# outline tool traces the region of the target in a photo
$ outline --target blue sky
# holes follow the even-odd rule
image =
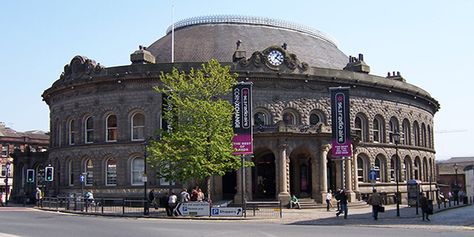
[[[474,99],[472,70],[474,58],[474,1],[462,0],[445,1],[425,0],[412,1],[408,0],[390,1],[365,0],[355,1],[255,1],[206,1],[174,0],[174,21],[195,16],[229,14],[260,16],[286,20],[315,28],[335,38],[340,49],[347,55],[364,54],[364,59],[371,68],[371,74],[385,76],[388,71],[400,71],[407,81],[426,90],[441,103],[441,109],[435,116],[435,147],[437,151],[437,159],[445,159],[455,156],[474,156],[469,139],[474,137],[473,111],[467,102]],[[49,107],[42,101],[41,94],[58,78],[64,67],[75,55],[83,55],[107,66],[130,65],[129,55],[141,45],[147,46],[163,36],[172,19],[172,0],[157,1],[127,1],[123,0],[97,1],[84,0],[78,1],[1,1],[0,6],[0,73],[2,110],[0,114],[0,120],[17,131],[36,130],[49,131]]]

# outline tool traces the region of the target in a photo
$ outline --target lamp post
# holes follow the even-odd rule
[[[7,161],[6,165],[6,169],[5,186],[5,206],[9,206],[8,205],[9,196],[8,198],[9,191],[9,185],[8,183],[9,179],[9,175],[11,166],[11,162],[9,161]]]
[[[148,140],[145,140],[144,147],[144,171],[142,179],[144,183],[144,210],[143,214],[146,215],[150,214],[149,213],[149,210],[147,192],[147,168],[146,170],[147,164],[146,166],[147,160],[147,152]]]
[[[457,183],[458,177],[458,167],[457,163],[454,163],[453,167],[455,171],[455,175],[454,190],[453,189],[454,193],[454,205],[460,204],[459,203],[459,199],[458,195],[459,191],[458,181]]]
[[[396,216],[399,217],[400,215],[399,202],[400,197],[399,188],[399,161],[398,150],[398,146],[400,142],[400,135],[397,130],[397,132],[393,133],[393,136],[392,134],[396,147],[396,164],[395,169],[396,175],[395,173],[396,183],[396,211],[397,209]]]

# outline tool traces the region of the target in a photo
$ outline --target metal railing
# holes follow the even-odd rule
[[[246,217],[249,212],[253,214],[253,216],[259,215],[260,216],[279,216],[279,218],[282,218],[282,202],[280,201],[245,201],[245,207],[244,217]]]

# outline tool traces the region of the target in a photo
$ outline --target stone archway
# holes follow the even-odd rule
[[[298,197],[312,197],[312,173],[316,171],[312,171],[312,161],[311,157],[308,152],[300,150],[300,151],[293,152],[290,156],[290,191],[291,195],[295,195]]]
[[[264,199],[274,200],[276,197],[276,184],[275,161],[275,155],[271,151],[267,151],[255,157],[254,163],[254,167],[252,167],[252,189],[253,199]]]

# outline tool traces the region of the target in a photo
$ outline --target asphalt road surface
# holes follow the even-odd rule
[[[395,221],[387,220],[375,223],[369,220],[353,224],[344,221],[326,223],[318,220],[295,221],[281,220],[207,220],[173,219],[133,218],[110,217],[78,215],[41,211],[30,208],[14,207],[0,208],[0,237],[32,236],[37,237],[47,237],[64,236],[92,237],[96,236],[105,237],[137,236],[144,237],[148,236],[159,237],[196,237],[200,236],[215,237],[304,237],[308,236],[315,237],[327,237],[331,236],[346,237],[388,236],[407,237],[443,236],[470,237],[474,236],[474,206],[470,206],[437,213],[432,222],[422,222],[417,219],[406,220],[414,223],[410,225],[400,224]]]

